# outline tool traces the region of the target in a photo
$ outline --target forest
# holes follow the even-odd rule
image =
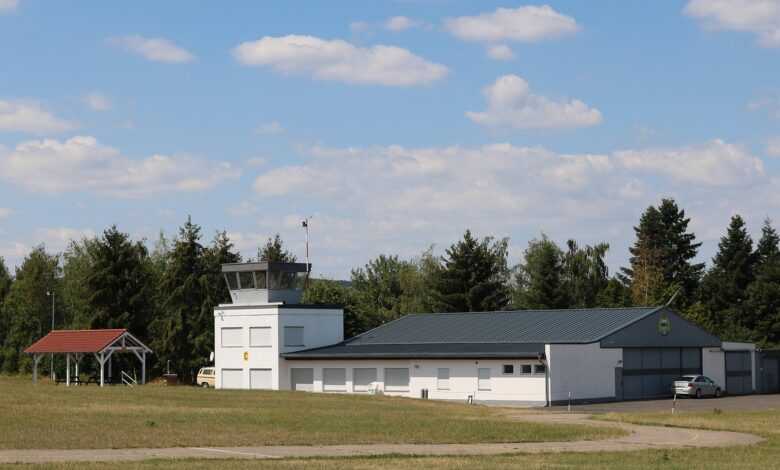
[[[508,238],[478,237],[468,231],[439,255],[430,247],[411,260],[385,253],[352,270],[349,280],[309,279],[304,292],[303,303],[344,305],[346,338],[410,313],[647,306],[670,303],[679,313],[725,340],[753,341],[763,347],[780,346],[780,236],[767,218],[759,234],[749,234],[742,216],[734,215],[724,231],[713,259],[707,264],[697,261],[700,244],[688,227],[690,219],[672,198],[644,210],[634,230],[635,237],[626,266],[611,274],[605,261],[609,244],[580,245],[572,238],[560,244],[543,234],[529,241],[520,259],[514,265],[508,254]],[[0,373],[28,373],[31,359],[22,350],[53,329],[126,328],[155,350],[150,363],[153,376],[169,368],[186,381],[207,363],[213,347],[213,308],[230,300],[221,272],[221,263],[244,261],[224,231],[216,233],[211,240],[204,239],[201,229],[189,217],[172,240],[162,235],[154,243],[133,239],[114,225],[97,237],[73,241],[63,253],[49,253],[44,246],[35,247],[12,273],[0,257]],[[278,234],[259,248],[255,260],[294,261],[296,257],[287,250]]]

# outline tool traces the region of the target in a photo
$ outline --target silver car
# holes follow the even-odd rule
[[[672,387],[672,392],[677,395],[686,395],[690,397],[702,398],[704,396],[712,396],[717,398],[721,396],[721,390],[720,386],[708,377],[701,375],[686,375],[674,380]]]

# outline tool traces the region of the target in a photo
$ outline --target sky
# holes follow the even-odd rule
[[[581,244],[610,243],[608,261],[613,271],[626,264],[634,227],[645,207],[672,196],[685,211],[702,246],[699,258],[709,262],[732,214],[741,213],[756,238],[765,217],[780,220],[780,0],[601,1],[509,2],[445,0],[341,1],[136,2],[0,0],[0,255],[13,267],[37,244],[59,253],[74,239],[99,235],[111,224],[152,246],[161,231],[172,238],[188,216],[203,228],[204,244],[224,229],[246,258],[276,232],[301,260],[305,252],[301,219],[310,218],[313,273],[339,280],[380,253],[412,258],[432,246],[438,255],[470,228],[476,235],[510,238],[510,263],[519,263],[529,240],[545,234],[562,245],[571,237]]]

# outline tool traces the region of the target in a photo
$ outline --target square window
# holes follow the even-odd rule
[[[514,374],[514,365],[508,364],[504,364],[502,368],[503,374],[507,375],[511,375]]]
[[[521,365],[521,374],[525,375],[529,375],[532,374],[532,365],[528,364],[525,364]]]
[[[534,365],[534,373],[537,374],[545,374],[546,372],[546,365]]]
[[[410,377],[408,368],[385,368],[384,389],[387,391],[402,391],[404,392],[409,390]]]

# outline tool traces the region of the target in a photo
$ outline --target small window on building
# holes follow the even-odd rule
[[[272,345],[271,327],[250,327],[250,347],[271,347]]]
[[[385,374],[384,389],[387,391],[405,392],[409,390],[410,377],[408,368],[385,368]]]
[[[323,368],[323,391],[346,391],[346,369],[342,368]]]
[[[545,374],[546,372],[546,365],[542,365],[539,364],[535,365],[534,366],[534,373],[537,374]]]
[[[450,368],[437,368],[437,390],[449,390],[450,386],[449,384],[450,376]]]
[[[502,367],[503,374],[508,375],[513,375],[514,373],[514,365],[510,364],[504,364]]]
[[[373,388],[377,378],[377,370],[374,368],[353,368],[353,390],[356,392],[367,392]]]
[[[284,326],[284,345],[287,347],[300,347],[305,345],[304,340],[304,327],[300,326]]]
[[[253,272],[249,271],[245,271],[243,272],[239,272],[240,289],[244,290],[245,289],[255,289],[255,283],[254,276]]]
[[[221,347],[241,347],[243,344],[242,336],[243,334],[243,328],[239,327],[222,327],[221,330]]]
[[[532,365],[528,364],[525,364],[521,365],[521,374],[526,375],[531,375],[532,373]]]
[[[238,288],[238,282],[237,273],[233,272],[227,272],[229,273],[225,273],[225,278],[227,283],[230,290],[237,290]]]
[[[478,368],[478,390],[483,391],[491,391],[491,372],[490,368]]]
[[[250,369],[250,389],[265,389],[265,390],[273,388],[272,377],[272,369]]]

